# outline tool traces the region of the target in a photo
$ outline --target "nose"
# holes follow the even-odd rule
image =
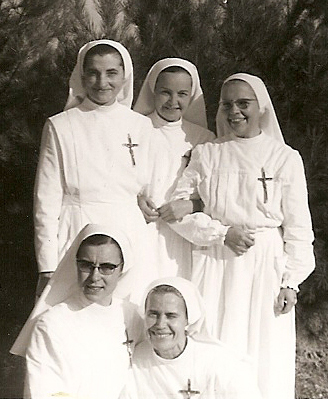
[[[231,107],[230,112],[234,113],[238,113],[240,110],[236,103],[233,101],[231,103]]]
[[[103,74],[101,74],[100,76],[99,74],[98,80],[98,84],[99,88],[103,89],[104,87],[105,89],[108,83],[107,75]]]
[[[91,280],[92,281],[98,281],[101,277],[101,275],[99,271],[98,267],[94,267],[92,271],[90,273],[89,277]]]
[[[176,93],[172,93],[174,94],[171,94],[169,101],[171,105],[176,105],[178,102],[178,95]]]
[[[155,325],[158,328],[164,328],[166,323],[166,320],[165,315],[161,315],[157,317]]]

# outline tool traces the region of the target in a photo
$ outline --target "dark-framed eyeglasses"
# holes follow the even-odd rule
[[[90,274],[94,269],[98,269],[99,273],[102,275],[110,275],[114,273],[116,269],[123,265],[124,263],[123,261],[118,264],[113,264],[109,262],[99,264],[98,266],[93,263],[86,260],[84,260],[76,259],[76,262],[77,266],[81,272],[88,273]]]
[[[247,109],[252,101],[257,101],[257,99],[250,99],[246,98],[244,99],[240,99],[228,101],[223,100],[219,102],[219,103],[223,110],[228,111],[229,111],[233,108],[233,104],[237,104],[235,105],[240,109]]]

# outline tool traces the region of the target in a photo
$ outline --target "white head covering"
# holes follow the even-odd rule
[[[67,298],[79,290],[77,269],[76,262],[76,254],[82,242],[87,238],[94,235],[99,234],[105,235],[114,239],[120,246],[123,256],[124,263],[122,273],[123,273],[114,292],[114,296],[120,296],[120,285],[124,284],[124,278],[128,270],[132,267],[133,261],[131,257],[132,245],[127,235],[122,231],[118,229],[106,226],[107,227],[94,224],[87,224],[80,232],[63,258],[39,299],[10,351],[14,354],[24,356],[28,345],[33,327],[37,317],[45,311],[59,303],[63,302]]]
[[[284,143],[284,139],[273,107],[269,94],[262,80],[255,76],[244,73],[237,73],[228,77],[223,83],[222,88],[227,81],[236,80],[240,80],[244,81],[250,85],[254,92],[258,101],[261,115],[260,118],[260,129],[264,131],[268,135],[277,140]],[[229,135],[228,126],[224,123],[225,117],[222,113],[220,105],[216,117],[217,134],[218,138]]]
[[[159,74],[166,68],[174,66],[178,66],[186,70],[191,75],[192,81],[192,85],[191,100],[188,108],[183,116],[183,118],[202,127],[207,128],[206,110],[203,94],[197,69],[195,65],[186,60],[178,58],[165,58],[155,63],[149,71],[143,84],[134,108],[135,111],[147,116],[155,110],[154,101],[154,95],[155,85]]]
[[[69,80],[69,95],[64,110],[66,110],[78,106],[86,96],[86,93],[82,83],[83,68],[83,64],[86,53],[93,47],[102,44],[104,44],[114,48],[119,52],[123,60],[125,82],[121,90],[117,96],[117,101],[122,104],[131,107],[133,98],[133,69],[132,60],[129,53],[125,47],[118,42],[111,40],[104,39],[92,41],[84,45],[79,51],[76,64]]]
[[[139,312],[143,319],[145,318],[145,310],[146,300],[151,290],[156,287],[162,285],[168,285],[173,287],[179,291],[183,297],[186,305],[188,318],[188,324],[186,330],[189,336],[203,340],[210,340],[210,338],[205,323],[205,309],[204,302],[197,288],[192,282],[181,277],[167,277],[155,280],[147,287],[140,303]]]

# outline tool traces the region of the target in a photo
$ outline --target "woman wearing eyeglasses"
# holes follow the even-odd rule
[[[193,152],[190,163],[179,182],[173,199],[188,200],[191,195],[198,194],[204,203],[204,212],[185,216],[182,221],[173,223],[172,227],[182,236],[200,247],[193,251],[193,269],[192,280],[199,288],[206,302],[207,317],[212,335],[254,357],[257,368],[259,386],[264,399],[294,399],[295,349],[295,329],[294,306],[297,301],[298,286],[314,270],[313,236],[303,164],[298,152],[285,144],[267,89],[260,78],[247,74],[239,73],[231,76],[223,83],[217,117],[217,127],[218,141],[200,145]]]
[[[133,345],[139,340],[142,333],[142,323],[134,305],[118,297],[120,285],[124,284],[124,279],[132,265],[131,243],[126,234],[116,229],[94,225],[87,225],[80,233],[63,259],[43,293],[39,301],[19,337],[12,352],[26,357],[27,370],[25,384],[25,398],[44,399],[61,396],[77,399],[100,399],[117,398],[126,381],[127,373],[130,366]]]

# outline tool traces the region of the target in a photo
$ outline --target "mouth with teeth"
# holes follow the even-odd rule
[[[89,285],[85,286],[85,292],[90,293],[97,293],[103,289],[103,287],[99,286],[98,286]]]
[[[247,118],[231,118],[230,117],[229,122],[234,124],[235,123],[240,123],[247,120],[245,119]]]
[[[151,330],[149,330],[150,336],[156,339],[163,340],[167,338],[171,338],[169,337],[173,336],[173,333],[169,333],[159,332]]]

